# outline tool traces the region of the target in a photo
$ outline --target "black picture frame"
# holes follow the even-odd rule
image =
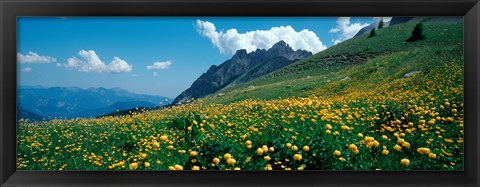
[[[480,186],[479,161],[480,156],[479,99],[480,25],[480,4],[478,0],[340,0],[300,0],[296,1],[268,0],[151,0],[87,0],[83,1],[75,0],[0,0],[1,40],[0,87],[0,185],[7,186],[205,186],[403,186]],[[230,172],[206,171],[199,172],[191,171],[81,171],[16,171],[16,67],[16,20],[17,16],[464,16],[464,80],[465,142],[464,171],[298,171],[234,171]]]

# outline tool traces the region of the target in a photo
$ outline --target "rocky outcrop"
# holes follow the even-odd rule
[[[175,105],[193,98],[202,98],[227,86],[241,83],[249,81],[257,77],[264,75],[294,62],[312,55],[312,53],[304,50],[298,50],[294,51],[290,46],[283,41],[279,41],[268,50],[260,49],[250,53],[243,49],[236,52],[231,59],[226,61],[219,66],[213,65],[195,81],[193,83],[190,88],[181,93],[173,102]]]

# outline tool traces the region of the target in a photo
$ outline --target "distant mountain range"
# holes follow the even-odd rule
[[[253,79],[269,73],[312,55],[312,53],[304,50],[298,50],[294,51],[288,44],[283,41],[279,41],[268,50],[260,49],[250,53],[243,49],[237,51],[232,58],[224,62],[220,66],[213,65],[195,81],[193,83],[190,88],[189,88],[176,97],[173,103],[178,104],[194,98],[201,98],[213,93],[225,87],[242,83],[247,82]]]
[[[48,88],[39,86],[23,86],[18,88],[18,101],[17,118],[26,118],[34,120],[59,118],[94,117],[100,116],[120,110],[126,110],[138,107],[148,108],[170,104],[171,99],[166,97],[133,93],[118,87],[109,89],[105,88],[95,88],[83,89],[76,87],[52,87]]]

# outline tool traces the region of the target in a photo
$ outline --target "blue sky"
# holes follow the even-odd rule
[[[236,50],[245,48],[250,52],[260,48],[267,49],[280,40],[286,41],[292,48],[308,50],[316,53],[351,37],[362,27],[374,22],[377,18],[298,17],[294,18],[280,17],[255,18],[229,17],[20,17],[18,21],[17,55],[18,67],[18,84],[23,86],[28,85],[75,87],[85,88],[96,87],[120,87],[135,93],[159,95],[173,98],[189,87],[194,81],[212,65],[218,65],[231,57]]]

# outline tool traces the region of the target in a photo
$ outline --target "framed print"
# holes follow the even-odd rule
[[[2,1],[1,8],[2,41],[1,60],[1,184],[5,186],[100,186],[187,186],[210,185],[233,186],[283,185],[288,186],[359,186],[370,185],[393,186],[478,186],[478,86],[479,8],[478,1],[341,1],[138,1],[67,1]]]

